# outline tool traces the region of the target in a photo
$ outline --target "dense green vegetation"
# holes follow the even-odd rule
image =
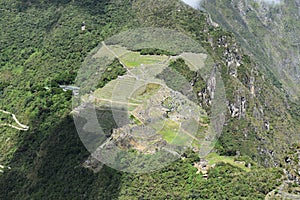
[[[112,80],[114,80],[120,76],[124,75],[126,73],[126,69],[123,66],[119,61],[120,60],[116,59],[109,65],[108,65],[104,72],[102,74],[99,82],[97,86],[97,88],[101,88],[105,86],[106,84]]]
[[[122,182],[123,188],[119,194],[120,199],[140,198],[145,199],[227,199],[239,199],[243,198],[250,199],[263,199],[266,193],[276,185],[278,185],[277,180],[283,175],[276,170],[268,170],[262,169],[245,172],[238,168],[228,164],[220,164],[212,170],[210,171],[208,180],[203,179],[200,174],[196,174],[196,170],[192,165],[195,160],[194,155],[189,155],[188,158],[183,161],[178,161],[161,171],[155,173],[144,175],[127,175]]]
[[[209,172],[208,180],[203,179],[193,164],[199,160],[198,156],[190,152],[185,160],[179,160],[160,171],[142,175],[122,173],[105,166],[99,173],[95,174],[81,166],[89,154],[82,144],[70,115],[72,94],[59,88],[57,84],[71,84],[86,55],[103,40],[117,33],[134,27],[153,26],[172,28],[182,31],[198,41],[212,57],[215,63],[220,63],[229,101],[234,100],[238,88],[246,88],[248,81],[247,77],[252,66],[249,61],[239,73],[238,79],[244,84],[236,84],[237,80],[229,76],[222,60],[223,49],[210,44],[209,39],[215,43],[220,36],[226,35],[231,39],[232,35],[219,28],[215,28],[207,24],[206,14],[191,9],[176,1],[154,1],[144,0],[102,1],[96,0],[74,1],[69,0],[59,1],[45,1],[33,0],[29,1],[10,0],[0,2],[0,6],[2,14],[0,20],[1,27],[0,38],[1,42],[0,57],[0,104],[1,108],[15,113],[22,122],[31,126],[28,132],[21,132],[5,127],[1,127],[0,144],[0,164],[11,167],[0,174],[0,199],[243,199],[263,199],[266,194],[280,184],[282,175],[279,169],[261,167],[260,164],[250,172],[229,164],[219,164]],[[270,151],[276,149],[284,150],[286,139],[285,133],[292,133],[296,131],[294,118],[298,117],[295,105],[289,112],[285,111],[284,99],[279,91],[263,80],[257,71],[257,85],[263,92],[257,94],[257,98],[249,102],[249,106],[262,104],[266,113],[264,117],[270,120],[274,128],[267,133],[262,130],[260,121],[252,118],[252,110],[248,109],[248,120],[229,119],[218,144],[218,152],[224,155],[235,155],[237,150],[241,150],[242,155],[248,155],[257,161],[264,160],[264,155],[259,154],[257,147],[265,147]],[[196,73],[187,69],[187,65],[179,59],[171,63],[172,74],[180,74],[183,80],[197,80],[194,87],[196,93],[205,87],[205,81],[198,78]],[[99,87],[123,73],[123,69],[115,60],[112,71],[107,70]],[[112,121],[106,131],[108,136],[115,125]],[[86,30],[80,30],[83,20],[86,25]],[[272,159],[268,157],[266,165]],[[292,118],[288,112],[294,113]],[[244,138],[246,132],[248,137]]]
[[[206,85],[206,84],[202,77],[201,77],[199,72],[197,72],[191,71],[189,67],[182,58],[177,58],[179,59],[173,60],[169,63],[168,68],[164,69],[162,73],[158,74],[157,77],[165,81],[168,86],[169,87],[176,91],[178,91],[182,93],[183,94],[188,96],[190,100],[192,100],[196,102],[201,102],[198,98],[197,93],[205,89]]]
[[[188,82],[192,84],[193,88],[193,92],[194,91],[196,95],[196,93],[204,89],[206,85],[206,84],[202,77],[201,77],[199,72],[197,72],[191,71],[187,64],[185,63],[184,59],[180,58],[179,58],[174,61],[171,61],[170,65],[168,66],[172,69],[176,71],[185,77]]]
[[[193,94],[191,94],[190,89],[191,87],[187,79],[181,74],[171,68],[165,68],[161,73],[157,75],[157,78],[164,80],[167,86],[172,89],[181,93],[185,95],[189,95],[190,98],[194,98],[192,99],[195,100],[195,95]]]
[[[173,52],[170,52],[166,50],[151,48],[144,48],[146,49],[137,50],[139,51],[141,55],[161,55],[174,56],[177,54]]]

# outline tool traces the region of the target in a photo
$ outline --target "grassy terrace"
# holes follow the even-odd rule
[[[178,145],[180,146],[190,145],[193,139],[188,135],[187,134],[180,131],[180,127],[179,124],[171,120],[166,120],[163,125],[161,129],[157,132],[162,135],[164,140],[165,140],[170,144]]]
[[[208,160],[209,165],[211,165],[223,162],[240,168],[245,171],[250,171],[250,169],[249,168],[245,166],[243,162],[236,162],[234,159],[234,157],[226,156],[221,156],[216,153],[211,153],[207,155],[205,159]]]
[[[140,101],[145,100],[149,98],[157,92],[161,87],[161,85],[153,83],[148,83],[150,84],[144,85],[136,90],[132,95],[131,98],[136,101]]]
[[[138,67],[142,65],[146,65],[158,63],[166,61],[168,58],[168,56],[154,55],[140,55],[140,53],[138,52],[129,52],[119,58],[128,68],[133,68]]]
[[[129,111],[132,122],[138,125],[145,123],[143,116],[140,115],[136,109],[147,110],[151,116],[148,118],[155,119],[161,119],[150,125],[163,137],[163,138],[167,143],[179,146],[187,146],[200,147],[200,143],[196,141],[202,137],[203,131],[201,131],[200,136],[194,133],[198,130],[192,130],[190,126],[186,124],[184,128],[181,123],[168,118],[163,118],[161,110],[155,111],[156,107],[152,105],[151,101],[147,102],[152,96],[157,94],[163,86],[164,82],[159,83],[156,75],[159,71],[163,69],[169,60],[170,56],[164,55],[142,55],[138,52],[129,51],[124,47],[116,45],[110,45],[109,48],[117,55],[119,60],[127,68],[131,70],[125,75],[111,78],[113,79],[96,90],[93,95],[95,104],[98,106],[112,106],[115,108],[123,108]],[[190,62],[198,65],[193,67],[195,71],[205,65],[204,62],[206,58],[206,54],[200,54],[186,53],[181,56],[190,60]],[[150,82],[145,84],[144,79],[149,81],[153,79],[153,83]],[[161,98],[163,94],[159,94],[157,98]]]
[[[207,54],[203,54],[189,53],[185,52],[187,53],[183,53],[179,56],[184,59],[186,59],[185,60],[187,64],[190,68],[192,71],[196,71],[200,69],[205,67],[205,62],[207,58]]]
[[[169,143],[172,143],[173,141],[176,137],[178,133],[177,133],[179,129],[179,124],[171,120],[166,120],[162,128],[158,133],[162,135],[164,140],[165,140]]]

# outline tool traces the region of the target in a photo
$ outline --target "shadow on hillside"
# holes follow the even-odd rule
[[[33,130],[29,132],[24,132],[25,135],[10,164],[12,170],[5,170],[4,174],[0,176],[0,199],[114,199],[118,196],[122,174],[108,167],[104,167],[99,173],[95,174],[81,166],[85,159],[89,154],[82,144],[77,134],[72,117],[68,117],[61,120],[60,124],[49,131],[47,136],[43,136],[41,132]]]

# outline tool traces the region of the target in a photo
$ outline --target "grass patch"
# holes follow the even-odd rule
[[[161,87],[161,85],[153,83],[148,83],[150,84],[144,85],[136,90],[132,96],[132,99],[141,100],[147,99],[156,93]]]
[[[171,143],[172,144],[180,146],[190,146],[191,142],[192,142],[192,138],[186,134],[182,132],[179,131],[177,135],[173,140]]]
[[[162,135],[164,140],[165,140],[170,144],[181,146],[184,146],[189,145],[192,140],[191,139],[188,135],[184,133],[179,130],[180,129],[179,124],[171,120],[166,120],[162,128],[158,133]]]
[[[176,138],[178,130],[179,130],[179,125],[175,122],[171,120],[166,120],[162,128],[158,133],[162,135],[164,140],[165,140],[169,143],[173,143],[171,142]]]
[[[138,52],[130,52],[124,55],[125,56],[120,57],[120,60],[129,68],[133,68],[138,67],[142,65],[146,65],[153,64],[165,61],[168,57],[167,56],[155,55],[140,55],[140,53]]]
[[[141,55],[161,55],[172,56],[176,56],[177,54],[173,52],[165,50],[154,48],[147,48],[138,50],[139,51]]]
[[[185,53],[187,52],[183,53],[180,56],[185,59],[186,62],[190,69],[190,70],[195,71],[201,70],[200,69],[205,67],[205,62],[207,58],[207,54],[203,54],[189,53]]]
[[[211,165],[219,163],[227,163],[240,168],[245,171],[249,171],[251,170],[247,167],[241,162],[235,162],[234,157],[228,156],[221,156],[216,153],[211,153],[207,155],[205,159],[207,159],[210,166]]]
[[[134,123],[138,125],[142,125],[143,124],[138,118],[131,114],[130,117],[130,118]]]
[[[198,141],[194,139],[192,142],[192,147],[196,147],[200,148],[201,146],[201,145],[200,141]]]

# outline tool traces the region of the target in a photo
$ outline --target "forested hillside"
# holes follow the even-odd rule
[[[0,199],[263,199],[267,194],[280,186],[287,177],[283,169],[292,170],[286,166],[286,156],[295,153],[295,143],[299,143],[300,119],[299,112],[300,106],[286,97],[286,93],[279,80],[265,73],[255,62],[254,55],[246,55],[233,34],[211,23],[206,13],[195,10],[176,0],[165,1],[161,0],[88,0],[82,1],[72,0],[52,1],[30,0],[9,0],[0,2],[1,23],[0,42],[0,109],[14,113],[22,123],[30,127],[28,131],[21,131],[8,127],[0,127],[0,165],[4,167],[0,175]],[[214,66],[220,71],[224,82],[228,107],[224,129],[210,158],[206,158],[216,166],[208,171],[208,179],[203,178],[194,165],[201,159],[191,149],[180,159],[159,171],[147,174],[132,174],[118,171],[105,166],[97,173],[83,167],[83,163],[88,159],[90,153],[86,150],[78,136],[71,113],[72,109],[72,92],[63,90],[59,85],[71,85],[75,83],[77,72],[88,53],[104,40],[118,33],[135,28],[148,26],[174,29],[189,36],[198,42],[212,58]],[[204,91],[209,91],[208,79],[199,86]],[[293,174],[294,188],[298,187],[296,179],[297,174]],[[209,95],[203,95],[202,102],[209,101]],[[1,115],[1,122],[5,123],[7,119]],[[107,82],[101,82],[98,86],[103,87]],[[205,107],[209,114],[209,106]]]

